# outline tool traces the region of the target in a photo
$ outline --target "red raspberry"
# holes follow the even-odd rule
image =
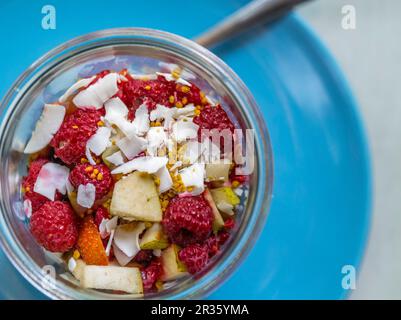
[[[44,196],[33,191],[36,180],[43,165],[47,163],[49,160],[41,158],[36,160],[31,163],[29,167],[28,174],[23,180],[22,185],[25,191],[24,195],[24,199],[30,200],[32,204],[32,212],[37,211],[42,205],[50,200]],[[61,200],[62,196],[57,190],[55,197],[56,200]]]
[[[55,202],[48,201],[40,209],[33,213],[30,222],[30,230],[36,241],[46,249],[52,252],[65,252],[73,248],[78,238],[78,230],[76,217],[72,209],[68,203],[59,201],[53,201]]]
[[[206,265],[209,257],[207,245],[202,246],[198,244],[192,244],[179,251],[178,256],[180,260],[185,264],[189,273],[193,274],[198,272],[203,269]]]
[[[184,246],[206,240],[212,229],[212,223],[213,217],[212,210],[206,200],[201,196],[185,197],[181,198],[177,196],[171,200],[166,210],[163,221],[164,230],[172,242]]]
[[[217,129],[221,131],[225,129],[229,129],[232,133],[235,128],[224,109],[220,105],[214,106],[206,105],[198,116],[195,117],[193,121],[200,126],[199,130],[204,129],[212,130],[210,129]]]
[[[101,223],[103,219],[110,219],[110,214],[108,210],[102,206],[96,210],[95,217],[94,221],[98,228]]]
[[[220,249],[228,239],[230,234],[227,231],[223,230],[216,235],[212,235],[207,239],[205,243],[208,249],[209,258],[217,254],[220,250]]]
[[[55,156],[59,158],[68,165],[78,163],[85,154],[86,144],[89,139],[97,130],[100,117],[104,114],[104,110],[88,110],[76,109],[74,112],[66,116],[62,125],[49,144],[55,149]]]
[[[74,168],[70,173],[69,179],[72,185],[76,188],[78,188],[80,184],[85,185],[89,183],[94,185],[96,189],[96,200],[102,199],[103,197],[107,195],[113,186],[114,183],[109,169],[106,165],[102,164],[96,165],[91,165],[87,163],[85,164],[77,164]]]
[[[227,229],[232,229],[235,225],[235,220],[233,218],[229,218],[225,221],[224,226]]]
[[[153,260],[149,266],[141,270],[142,279],[143,283],[143,287],[146,293],[154,289],[155,284],[157,280],[161,277],[162,273],[163,273],[161,264],[159,260]]]
[[[144,265],[148,265],[152,259],[153,258],[153,254],[152,250],[140,250],[136,255],[134,258],[134,261]]]
[[[137,108],[146,101],[150,110],[154,109],[157,103],[169,106],[169,96],[174,95],[175,85],[174,81],[169,82],[164,77],[160,76],[155,80],[145,80],[135,79],[128,77],[130,81],[122,81],[119,85],[120,90],[116,95],[126,104],[130,111],[129,118],[133,119]]]

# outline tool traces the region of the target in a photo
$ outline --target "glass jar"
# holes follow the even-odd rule
[[[150,294],[146,298],[170,299],[201,298],[206,296],[230,275],[250,251],[264,226],[268,211],[272,192],[272,155],[268,131],[259,109],[251,93],[235,73],[221,60],[208,50],[185,38],[161,31],[139,28],[125,28],[101,31],[79,37],[65,43],[51,51],[37,61],[22,74],[7,93],[1,103],[0,132],[0,239],[2,248],[12,263],[29,282],[50,298],[59,299],[132,299],[138,297],[133,295],[117,295],[94,290],[81,288],[68,272],[64,262],[57,255],[48,253],[37,244],[29,232],[29,224],[23,213],[21,181],[26,172],[27,156],[22,152],[40,115],[44,103],[54,102],[77,78],[91,75],[104,69],[118,70],[126,68],[137,73],[151,73],[158,70],[160,62],[177,64],[196,76],[194,82],[223,104],[227,112],[237,118],[241,129],[254,129],[255,165],[250,181],[249,193],[229,242],[221,254],[210,264],[202,275],[181,279],[171,284],[160,293]]]

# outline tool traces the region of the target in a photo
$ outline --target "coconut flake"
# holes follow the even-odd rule
[[[65,107],[61,105],[51,104],[45,104],[44,108],[30,139],[25,148],[24,153],[29,154],[39,151],[48,145],[54,135],[59,129],[63,121],[65,114]]]
[[[59,102],[62,103],[63,103],[75,92],[80,89],[89,85],[96,77],[97,76],[93,76],[89,78],[84,78],[79,80],[66,90],[64,94],[59,98]]]
[[[89,161],[92,165],[95,165],[96,163],[92,157],[91,152],[98,156],[105,151],[105,150],[111,143],[110,144],[111,129],[107,127],[99,127],[95,134],[87,141],[86,148],[86,155]]]
[[[198,131],[199,126],[193,122],[192,121],[191,119],[187,118],[183,118],[173,124],[172,129],[172,137],[179,143],[183,142],[187,140],[195,139],[197,137]]]
[[[118,166],[124,163],[124,159],[121,151],[118,151],[107,157],[106,156],[106,160],[113,164],[113,165]]]
[[[148,142],[147,149],[147,153],[152,156],[157,156],[158,152],[159,149],[166,145],[167,140],[167,136],[165,132],[163,127],[151,127],[148,132],[146,137]]]
[[[184,107],[180,108],[176,108],[176,107],[170,109],[174,110],[174,118],[178,119],[179,117],[186,116],[193,116],[196,108],[193,103],[189,104]]]
[[[31,217],[32,213],[32,204],[31,200],[27,199],[25,200],[24,200],[23,204],[23,208],[25,216],[29,219]]]
[[[113,241],[115,233],[115,230],[112,230],[110,234],[110,235],[105,251],[107,256],[111,255],[110,254],[110,252]]]
[[[140,80],[156,80],[157,78],[157,74],[131,74],[131,76],[133,79]]]
[[[180,77],[180,78],[177,79],[176,82],[177,83],[190,87],[193,85],[186,80]]]
[[[83,185],[82,184],[78,186],[77,199],[77,203],[81,206],[85,208],[91,208],[93,205],[95,201],[96,193],[96,189],[94,185],[90,183]]]
[[[136,129],[136,133],[141,136],[145,135],[148,131],[150,127],[149,114],[147,105],[144,103],[136,110],[135,114],[135,118],[133,122],[132,122]]]
[[[118,124],[121,120],[126,118],[129,112],[128,108],[126,106],[122,100],[120,98],[116,97],[116,98],[109,99],[105,104],[105,108],[106,112],[104,118],[104,119],[112,124],[118,125]]]
[[[72,256],[68,261],[68,268],[70,272],[73,272],[75,269],[77,265],[76,261]]]
[[[146,150],[146,146],[147,142],[145,138],[139,137],[135,135],[131,135],[131,136],[120,139],[116,144],[128,159],[132,159],[136,156],[141,152],[145,150]]]
[[[120,266],[124,266],[128,264],[133,258],[134,257],[129,257],[121,250],[118,247],[113,241],[112,245],[113,249],[113,252],[116,259]]]
[[[135,227],[131,228],[131,225],[122,225],[118,226],[115,230],[114,239],[114,244],[128,257],[133,258],[140,250],[139,240],[139,236],[145,228],[145,224],[142,222],[136,225]]]
[[[159,104],[157,104],[155,109],[150,112],[150,120],[153,121],[160,120],[164,120],[164,127],[165,129],[169,129],[174,116],[175,112],[174,108],[169,108],[163,105]]]
[[[114,169],[111,173],[113,174],[117,174],[121,173],[126,174],[135,171],[146,172],[150,174],[156,173],[159,169],[166,165],[168,161],[168,157],[159,157],[145,156],[143,157],[139,157],[127,162],[124,164]]]
[[[69,174],[69,169],[65,166],[54,163],[49,162],[42,166],[34,186],[34,192],[38,193],[44,196],[50,200],[54,201],[56,191],[58,190],[60,193],[65,194],[66,192],[66,184]]]
[[[181,177],[183,183],[185,187],[193,187],[195,188],[192,192],[193,195],[197,195],[203,192],[204,190],[205,167],[205,165],[200,163],[196,163],[194,164],[181,170],[179,173]]]
[[[198,142],[199,141],[192,140],[194,141],[189,141],[182,147],[186,149],[185,150],[184,154],[182,156],[182,160],[184,163],[191,164],[195,163],[201,156],[204,152],[204,148],[203,144]]]
[[[159,178],[160,182],[158,189],[160,194],[165,192],[169,190],[173,186],[173,182],[170,174],[169,171],[166,166],[164,166],[156,172],[156,176]]]
[[[119,76],[115,73],[110,73],[93,84],[84,90],[81,91],[74,97],[73,102],[78,108],[82,108],[84,109],[89,108],[93,108],[98,109],[102,108],[104,103],[118,92],[118,88],[117,81]]]

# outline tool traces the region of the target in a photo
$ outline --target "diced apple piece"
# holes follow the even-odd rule
[[[204,197],[205,199],[209,204],[212,210],[214,218],[213,221],[212,228],[214,233],[217,233],[224,225],[224,221],[217,207],[209,190],[207,188],[204,193]]]
[[[161,259],[163,270],[162,281],[169,281],[177,279],[187,274],[185,266],[182,262],[179,261],[178,256],[178,248],[175,244],[169,245],[169,247],[162,251]]]
[[[75,261],[76,263],[74,270],[72,270],[72,273],[76,279],[80,280],[82,277],[83,271],[86,266],[86,263],[81,259],[79,259]]]
[[[155,223],[147,230],[146,230],[140,242],[140,248],[143,249],[163,249],[167,248],[169,244],[168,240],[166,236],[163,232],[162,227],[160,223]]]
[[[86,288],[110,290],[116,290],[134,294],[143,294],[143,286],[141,274],[139,268],[130,267],[108,266],[104,266],[86,265],[83,269],[80,279],[80,283],[82,287]]]
[[[107,156],[108,157],[115,153],[119,151],[119,148],[115,145],[113,145],[109,147],[103,152],[101,156],[103,161],[106,165],[108,167],[111,169],[114,169],[116,166],[112,163],[107,160]]]
[[[225,202],[234,206],[238,205],[240,203],[240,199],[238,197],[230,187],[219,187],[221,188],[211,189],[211,194],[217,206],[221,202]]]
[[[211,189],[211,193],[212,197],[219,211],[229,215],[233,215],[234,213],[234,207],[240,203],[240,199],[238,197],[230,187],[219,187],[221,188]]]
[[[231,168],[231,163],[226,163],[222,161],[218,162],[206,164],[205,170],[206,172],[206,180],[209,181],[228,181],[230,168]]]
[[[111,202],[110,211],[112,215],[118,216],[132,220],[156,222],[160,222],[162,219],[162,212],[157,189],[154,180],[150,175],[136,171],[118,181],[115,185]]]

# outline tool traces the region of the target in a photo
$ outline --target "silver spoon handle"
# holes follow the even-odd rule
[[[196,42],[206,47],[211,47],[216,44],[234,36],[258,24],[269,22],[284,14],[300,3],[308,1],[309,0],[254,0],[225,19],[210,29],[203,33],[195,39]]]

